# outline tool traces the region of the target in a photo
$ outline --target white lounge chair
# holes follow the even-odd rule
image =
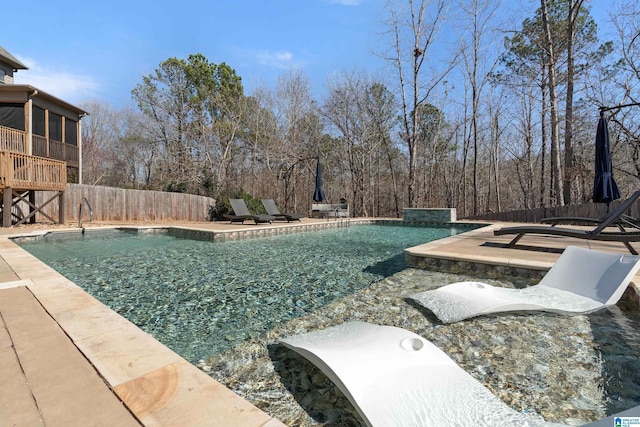
[[[478,282],[461,282],[450,284],[434,290],[426,291],[410,297],[431,311],[444,323],[450,323],[477,316],[500,312],[537,310],[561,313],[585,313],[594,311],[618,302],[629,283],[640,268],[640,256],[623,255],[569,246],[537,285],[522,289],[501,288]]]
[[[350,322],[322,330],[287,338],[279,342],[300,354],[319,367],[330,380],[345,394],[367,425],[375,427],[474,426],[556,426],[560,425],[545,422],[541,417],[518,412],[510,408],[457,364],[435,345],[416,334],[397,327],[375,325],[362,322]]]

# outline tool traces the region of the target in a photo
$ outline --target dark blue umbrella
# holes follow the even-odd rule
[[[318,203],[323,202],[321,201],[325,200],[325,196],[322,187],[322,173],[321,166],[319,158],[317,162],[316,173],[316,182],[315,191],[313,196],[313,200]]]
[[[598,125],[595,144],[595,175],[592,201],[596,203],[606,203],[607,205],[612,201],[620,198],[620,192],[616,183],[612,175],[612,163],[610,153],[609,138],[607,120],[601,115]]]

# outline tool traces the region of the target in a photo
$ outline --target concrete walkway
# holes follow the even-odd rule
[[[0,424],[10,426],[18,425],[31,426],[50,426],[95,425],[140,426],[139,422],[130,413],[60,327],[48,314],[23,282],[9,282],[0,292],[0,395]]]

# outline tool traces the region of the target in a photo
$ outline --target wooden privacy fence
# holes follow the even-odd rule
[[[588,202],[588,203],[563,206],[550,207],[504,212],[493,213],[467,217],[466,219],[492,221],[523,222],[538,223],[542,218],[553,217],[576,217],[599,218],[605,216],[609,212],[616,209],[624,200],[623,198],[610,203],[609,209],[606,204]],[[640,217],[640,203],[635,203],[626,213],[635,217]]]
[[[124,189],[100,186],[73,184],[67,184],[64,197],[65,201],[65,221],[78,221],[79,206],[85,197],[88,201],[93,211],[93,221],[203,221],[207,219],[209,206],[215,205],[215,200],[208,197],[188,194],[153,191]],[[36,193],[36,204],[41,203],[52,197],[53,192],[42,191]],[[57,201],[42,210],[56,219],[58,211],[58,205]],[[85,203],[82,214],[84,222],[88,221],[89,211]]]

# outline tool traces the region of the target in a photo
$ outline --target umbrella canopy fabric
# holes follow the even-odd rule
[[[593,193],[592,199],[594,203],[609,203],[614,200],[620,198],[620,192],[616,183],[612,175],[612,163],[610,153],[609,138],[607,121],[603,116],[599,120],[596,136],[595,147],[595,173]]]
[[[316,184],[313,199],[315,202],[319,203],[325,200],[325,196],[324,192],[322,188],[322,173],[321,166],[319,158],[317,162],[316,173]]]

